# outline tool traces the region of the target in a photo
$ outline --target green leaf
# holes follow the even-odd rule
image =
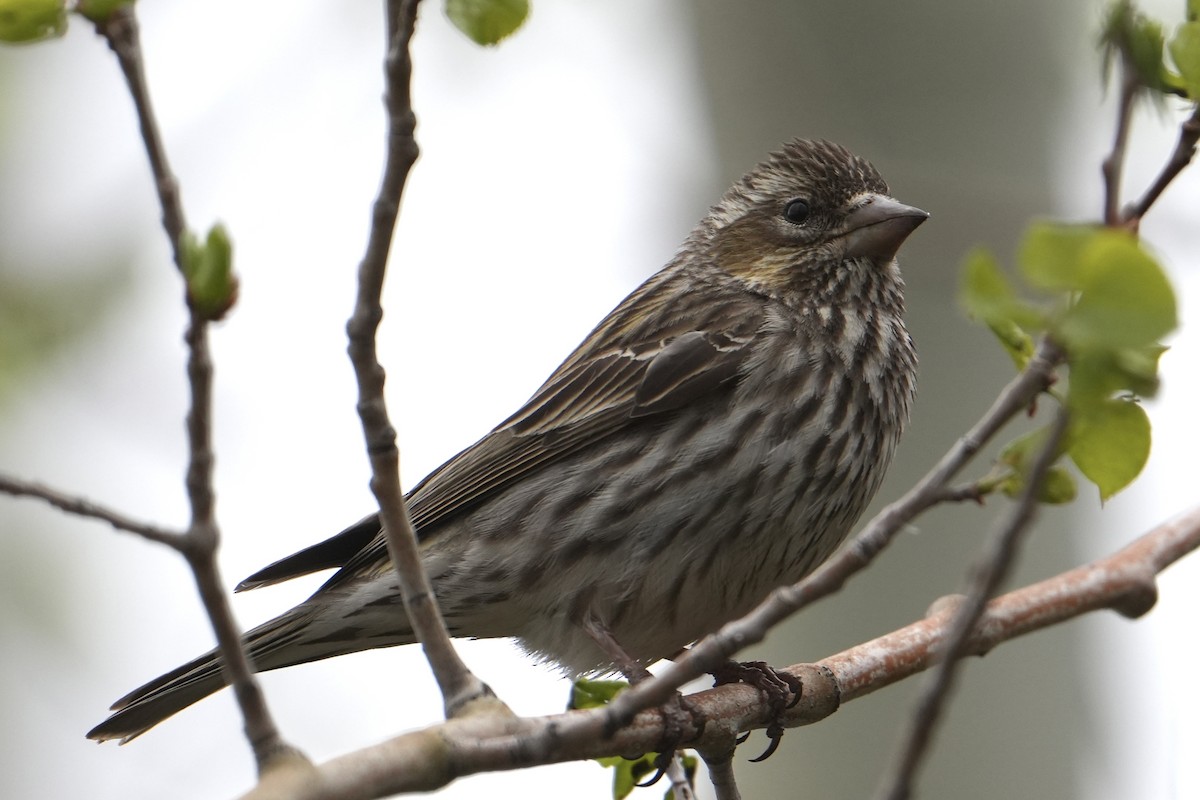
[[[1149,456],[1150,440],[1150,424],[1145,412],[1127,393],[1132,391],[1147,395],[1157,388],[1158,359],[1166,349],[1157,344],[1145,347],[1076,352],[1071,355],[1067,404],[1073,419],[1068,434],[1068,453],[1084,475],[1098,486],[1103,501],[1133,481],[1143,468]]]
[[[963,269],[959,295],[960,301],[969,314],[985,321],[1008,316],[1008,309],[1015,300],[1015,292],[992,254],[981,248],[976,248],[968,254]]]
[[[1068,350],[1078,347],[1144,347],[1152,344],[1175,328],[1177,323],[1174,291],[1160,266],[1139,244],[1133,236],[1123,231],[1105,230],[1097,233],[1087,245],[1081,256],[1082,294],[1063,320],[1059,333]]]
[[[1129,61],[1144,86],[1149,89],[1162,91],[1163,87],[1163,54],[1165,35],[1160,23],[1139,14],[1129,42]]]
[[[238,281],[232,270],[232,245],[225,227],[218,223],[211,228],[202,246],[192,232],[185,232],[181,245],[183,260],[183,270],[187,285],[189,302],[205,318],[211,320],[222,319],[237,299]]]
[[[1006,444],[998,457],[998,461],[1018,471],[1025,471],[1045,437],[1046,431],[1043,427],[1022,435]]]
[[[1074,414],[1068,436],[1068,453],[1081,472],[1098,487],[1102,501],[1107,500],[1134,480],[1144,467],[1149,455],[1151,439],[1149,418],[1138,403],[1122,399],[1114,399],[1088,406]]]
[[[1035,347],[1033,338],[1014,322],[1010,320],[1002,320],[994,322],[989,322],[988,326],[1012,359],[1017,369],[1022,370],[1026,367],[1034,352]]]
[[[1030,226],[1019,248],[1018,262],[1022,275],[1031,286],[1050,291],[1075,291],[1081,289],[1084,281],[1082,274],[1082,255],[1099,230],[1095,226],[1069,225],[1046,222],[1038,222]]]
[[[628,687],[628,682],[616,680],[597,680],[580,678],[573,683],[567,709],[582,709],[598,707],[606,705],[621,691]]]
[[[1169,91],[1170,87],[1164,79],[1167,75],[1163,62],[1164,35],[1161,24],[1138,11],[1129,0],[1119,0],[1111,5],[1103,25],[1100,38],[1105,74],[1109,72],[1113,59],[1119,56],[1122,64],[1136,76],[1141,87],[1156,92]]]
[[[1024,434],[1008,443],[1002,450],[998,459],[1002,463],[1021,473],[1027,473],[1043,447],[1048,433],[1048,427],[1042,427]],[[1060,443],[1058,455],[1065,451]]]
[[[1100,405],[1112,399],[1114,394],[1128,389],[1127,383],[1121,371],[1117,366],[1112,351],[1085,351],[1072,354],[1069,361],[1070,371],[1070,380],[1067,396],[1067,406],[1073,413],[1087,415],[1092,407]]]
[[[969,254],[964,265],[959,292],[960,303],[970,315],[983,321],[992,331],[1019,369],[1023,369],[1032,355],[1034,348],[1032,337],[1021,326],[1041,327],[1042,321],[1035,312],[1017,299],[1013,290],[993,256],[983,249],[976,249]]]
[[[1074,478],[1066,468],[1056,465],[1049,468],[1037,493],[1037,502],[1053,505],[1070,503],[1076,498],[1077,490]],[[1022,473],[1012,471],[999,478],[994,486],[1011,499],[1016,499],[1022,494],[1027,484],[1026,476]]]
[[[1119,57],[1121,49],[1120,44],[1122,40],[1126,38],[1124,31],[1130,26],[1130,19],[1132,12],[1132,7],[1129,0],[1115,0],[1107,9],[1102,23],[1098,42],[1102,57],[1102,64],[1103,74],[1105,78],[1110,74],[1113,61]]]
[[[1078,493],[1075,481],[1070,472],[1064,467],[1058,465],[1050,467],[1038,492],[1038,501],[1047,504],[1064,504],[1072,502]]]
[[[1008,497],[1015,498],[1025,489],[1029,472],[1045,445],[1048,429],[1044,427],[1029,432],[1008,443],[1003,449],[997,461],[1010,469],[1006,473],[1002,468],[994,485]],[[1061,466],[1051,466],[1038,492],[1038,501],[1051,504],[1070,502],[1075,496],[1074,479]],[[1054,459],[1058,460],[1065,451],[1065,443],[1060,443]]]
[[[1156,344],[1141,348],[1122,348],[1113,352],[1114,367],[1123,377],[1123,388],[1145,398],[1152,397],[1156,394],[1159,386],[1158,363],[1161,356],[1168,348],[1162,345]]]
[[[1024,487],[1025,483],[1023,476],[1019,473],[1015,471],[1010,471],[995,480],[994,486],[1007,497],[1014,499],[1019,496]]]
[[[529,0],[446,0],[445,10],[452,23],[476,43],[482,45],[494,45],[513,33],[523,24],[529,13]]]
[[[1194,101],[1200,100],[1200,22],[1194,21],[1180,25],[1169,44],[1170,54],[1178,70],[1188,97]]]
[[[1085,351],[1072,354],[1070,358],[1070,383],[1067,403],[1072,410],[1086,413],[1089,406],[1110,400],[1117,393],[1131,393],[1141,397],[1152,397],[1158,389],[1158,359],[1167,348],[1160,345],[1153,345],[1143,348],[1122,348],[1113,350]]]
[[[66,4],[65,0],[0,0],[0,42],[13,43],[30,43],[60,37],[65,33],[67,27]]]

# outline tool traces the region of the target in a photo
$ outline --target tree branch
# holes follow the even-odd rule
[[[137,21],[132,7],[114,10],[106,20],[96,24],[97,31],[105,40],[117,59],[135,106],[139,127],[153,175],[162,213],[162,224],[171,245],[175,263],[182,273],[181,239],[187,228],[177,180],[170,167],[151,101],[145,75]]]
[[[188,531],[176,545],[189,562],[221,653],[222,667],[234,689],[245,723],[245,732],[253,750],[260,773],[280,754],[296,755],[296,751],[284,742],[274,723],[243,648],[240,629],[235,622],[215,558],[220,536],[215,514],[215,494],[213,486],[212,415],[212,390],[213,368],[208,343],[208,322],[189,301],[190,320],[186,334],[190,403],[186,422],[189,456],[185,482],[192,516]],[[170,167],[150,97],[145,75],[138,27],[133,7],[127,5],[96,24],[97,30],[115,54],[132,97],[162,211],[162,223],[168,237],[177,269],[186,278],[181,241],[187,229],[177,181]]]
[[[1025,486],[1012,510],[985,547],[985,552],[973,569],[966,597],[955,611],[949,635],[940,655],[942,660],[925,682],[905,732],[899,737],[902,744],[899,752],[881,781],[878,796],[884,800],[908,800],[916,773],[931,743],[934,730],[941,717],[955,678],[958,661],[964,653],[968,639],[985,609],[987,603],[1010,572],[1019,546],[1034,519],[1038,506],[1038,495],[1048,471],[1059,455],[1059,446],[1067,429],[1068,412],[1061,408],[1025,480]]]
[[[957,486],[946,486],[937,493],[937,503],[943,503],[972,502],[983,506],[985,495],[985,491],[978,482],[974,482]]]
[[[1122,211],[1120,203],[1120,188],[1135,101],[1142,86],[1128,46],[1119,48],[1119,69],[1121,77],[1121,88],[1118,101],[1116,129],[1112,149],[1103,162],[1104,194],[1103,220],[1106,227],[1121,227],[1136,232],[1142,219],[1164,191],[1193,160],[1200,137],[1200,104],[1194,107],[1190,116],[1181,123],[1176,147],[1156,178],[1137,202]]]
[[[1181,123],[1179,137],[1175,148],[1170,157],[1154,181],[1139,201],[1126,212],[1125,223],[1136,226],[1167,187],[1191,162],[1195,155],[1200,135],[1200,105],[1196,106],[1191,116]]]
[[[732,761],[735,749],[730,747],[719,752],[705,752],[701,751],[701,755],[708,769],[709,779],[715,793],[717,800],[741,800],[741,795],[737,783]]]
[[[1139,86],[1138,80],[1133,67],[1125,62],[1128,57],[1123,51],[1120,62],[1121,86],[1118,102],[1117,123],[1112,150],[1102,163],[1102,172],[1104,180],[1104,222],[1108,227],[1119,227],[1124,221],[1120,206],[1120,187],[1133,108]]]
[[[115,529],[135,534],[151,541],[166,545],[182,552],[185,545],[185,534],[168,530],[138,521],[79,496],[71,495],[36,482],[26,481],[0,474],[0,492],[12,495],[38,498],[67,513],[78,516],[100,520],[108,523]]]
[[[638,713],[631,724],[608,737],[598,735],[605,723],[604,709],[592,709],[536,718],[472,717],[452,720],[333,759],[322,765],[275,771],[242,799],[287,798],[291,800],[362,800],[406,792],[433,791],[465,775],[566,761],[651,751],[662,739],[662,719],[656,708]],[[1161,524],[1115,554],[991,600],[966,639],[960,655],[982,655],[1002,643],[1100,609],[1113,609],[1128,617],[1137,617],[1152,609],[1156,596],[1156,575],[1200,545],[1200,510],[1199,506],[1175,520]],[[841,706],[931,667],[943,653],[961,602],[938,602],[926,618],[813,664],[795,664],[786,670],[804,681],[805,692],[799,704],[786,712],[784,723],[790,727],[814,723],[833,713]],[[742,684],[727,684],[688,696],[688,701],[708,719],[703,731],[685,731],[682,744],[710,754],[731,753],[739,731],[765,727],[771,712],[758,689]],[[723,768],[719,755],[711,758],[718,778]],[[554,744],[540,749],[531,744],[549,740]],[[589,736],[574,735],[579,730],[589,731]]]
[[[350,358],[354,367],[359,393],[358,408],[372,470],[371,488],[377,500],[391,558],[398,575],[406,614],[422,646],[442,693],[448,718],[462,711],[471,700],[492,696],[490,689],[472,673],[454,650],[430,583],[422,565],[415,534],[401,488],[396,432],[390,421],[384,396],[385,372],[377,357],[376,334],[383,315],[381,296],[392,237],[407,177],[418,155],[410,87],[412,66],[409,47],[416,20],[418,0],[387,0],[388,48],[385,67],[388,122],[386,159],[380,188],[374,204],[372,224],[366,251],[359,267],[357,303],[347,326]]]
[[[669,783],[672,800],[695,800],[695,795],[688,777],[681,753],[677,750],[672,756],[665,771],[665,776]]]

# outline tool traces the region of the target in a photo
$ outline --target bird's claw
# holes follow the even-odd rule
[[[657,752],[654,762],[655,772],[650,778],[634,785],[641,788],[652,786],[665,775],[683,738],[684,732],[689,725],[696,728],[698,736],[702,735],[707,721],[705,715],[682,695],[676,692],[675,697],[659,708],[663,721],[663,733],[657,746]]]
[[[635,783],[634,786],[638,788],[646,788],[652,786],[658,782],[665,774],[673,756],[673,751],[660,753],[656,757],[654,763],[656,770],[650,778],[642,782]]]
[[[801,699],[802,685],[800,679],[789,673],[776,669],[762,661],[744,662],[731,662],[713,672],[714,685],[740,682],[755,687],[764,695],[768,708],[770,720],[765,732],[771,741],[765,751],[750,762],[757,763],[766,760],[776,751],[784,733],[782,719],[786,711],[794,707]],[[749,735],[745,734],[737,740],[737,744],[742,744]]]

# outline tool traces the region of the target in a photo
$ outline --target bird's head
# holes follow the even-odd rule
[[[700,225],[688,246],[713,266],[773,296],[805,303],[898,302],[902,286],[894,255],[909,234],[929,216],[926,212],[891,199],[886,182],[869,162],[832,143],[818,140],[794,140],[773,154],[733,185]]]

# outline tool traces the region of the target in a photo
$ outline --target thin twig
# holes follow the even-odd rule
[[[1181,123],[1179,137],[1175,149],[1154,181],[1139,201],[1130,208],[1125,215],[1124,224],[1135,227],[1166,188],[1193,160],[1200,140],[1200,105],[1197,105],[1190,117]]]
[[[189,302],[190,319],[186,334],[190,403],[186,422],[189,457],[185,483],[191,510],[191,522],[180,548],[190,565],[220,650],[222,667],[235,692],[244,719],[246,734],[254,753],[260,774],[281,754],[296,755],[296,751],[284,742],[274,723],[243,648],[240,629],[235,622],[215,558],[220,536],[215,514],[215,494],[213,486],[212,413],[213,366],[208,344],[208,323]],[[167,158],[146,81],[138,28],[133,6],[125,6],[97,24],[97,30],[115,54],[132,96],[162,212],[162,223],[168,237],[177,269],[184,274],[182,238],[187,229],[178,184]]]
[[[761,641],[772,627],[806,606],[839,590],[849,578],[866,567],[912,518],[938,502],[943,489],[959,470],[1012,418],[1023,411],[1053,381],[1054,371],[1063,357],[1061,350],[1049,340],[1043,340],[1027,366],[1006,386],[987,413],[944,455],[940,462],[905,495],[885,508],[824,564],[799,583],[776,590],[753,611],[708,636],[653,677],[622,692],[606,707],[612,728],[620,727],[639,711],[665,702],[678,687],[718,667],[741,649]]]
[[[1120,207],[1120,187],[1134,103],[1139,87],[1139,83],[1133,67],[1124,62],[1129,57],[1122,52],[1120,65],[1121,77],[1121,88],[1118,100],[1117,125],[1112,150],[1102,163],[1102,171],[1104,182],[1104,215],[1105,225],[1115,227],[1121,224],[1123,220]]]
[[[673,755],[665,772],[666,777],[670,784],[673,800],[695,800],[695,795],[688,778],[681,754],[677,751]]]
[[[14,496],[24,496],[38,498],[59,509],[70,514],[105,521],[115,529],[139,535],[144,538],[183,551],[185,537],[183,533],[168,530],[132,519],[116,511],[108,509],[85,498],[68,494],[36,482],[26,481],[0,474],[0,491]]]
[[[363,800],[405,792],[432,791],[466,775],[584,759],[651,751],[662,739],[664,722],[657,710],[644,711],[610,738],[599,735],[607,721],[601,708],[526,719],[469,717],[410,732],[315,767],[279,771],[243,797],[247,800],[288,796],[289,800]],[[983,655],[1003,642],[1106,608],[1134,618],[1147,612],[1155,603],[1157,574],[1200,546],[1200,507],[1196,508],[1174,520],[1161,524],[1115,554],[991,600],[966,642],[962,655]],[[805,692],[797,706],[787,711],[784,722],[788,727],[819,722],[843,705],[936,665],[950,633],[957,604],[940,603],[927,618],[813,664],[796,664],[785,669],[804,680]],[[730,753],[736,732],[767,725],[767,703],[756,688],[742,684],[726,684],[688,696],[688,701],[707,721],[703,731],[687,731],[680,744],[697,748],[706,758],[714,775],[722,774],[721,759],[710,754]]]
[[[213,479],[214,458],[211,441],[213,367],[207,339],[208,323],[193,309],[186,338],[188,345],[188,373],[192,402],[187,417],[189,460],[186,483],[193,515],[184,551],[214,632],[221,658],[222,669],[226,672],[243,716],[245,734],[253,750],[260,773],[268,768],[272,760],[282,756],[295,756],[299,752],[284,741],[274,721],[245,651],[241,630],[234,618],[229,598],[215,558],[221,537],[215,514]]]
[[[162,224],[168,236],[176,265],[182,271],[181,239],[187,228],[177,180],[169,166],[165,149],[153,109],[145,76],[137,21],[132,7],[114,11],[106,21],[97,24],[97,29],[117,57],[135,106],[141,135],[152,171],[162,213]]]
[[[418,155],[410,86],[412,66],[409,48],[417,15],[418,0],[388,0],[388,50],[386,60],[386,107],[388,115],[387,150],[382,182],[375,202],[367,249],[359,267],[357,303],[348,324],[349,354],[355,370],[359,393],[358,408],[372,470],[371,488],[377,499],[390,554],[398,574],[406,615],[421,643],[444,698],[447,716],[455,716],[469,701],[492,693],[467,667],[454,649],[421,560],[412,524],[400,486],[399,453],[384,397],[385,372],[377,357],[376,334],[382,315],[381,295],[392,237],[407,176]]]
[[[938,503],[963,502],[972,502],[982,505],[986,495],[978,483],[969,483],[964,485],[943,487],[936,495]]]
[[[710,781],[715,793],[716,800],[741,800],[741,796],[733,767],[733,760],[734,749],[730,748],[718,755],[701,753],[707,767]]]
[[[956,676],[958,661],[964,653],[967,641],[984,611],[988,602],[1012,568],[1020,543],[1032,523],[1038,507],[1038,493],[1048,471],[1059,455],[1059,444],[1067,428],[1068,414],[1064,409],[1059,411],[1028,475],[1021,495],[1008,516],[986,545],[984,555],[973,569],[966,597],[956,610],[949,634],[939,653],[940,662],[925,682],[912,715],[900,740],[900,751],[883,777],[877,795],[882,800],[907,800],[911,795],[915,775],[928,749]]]

